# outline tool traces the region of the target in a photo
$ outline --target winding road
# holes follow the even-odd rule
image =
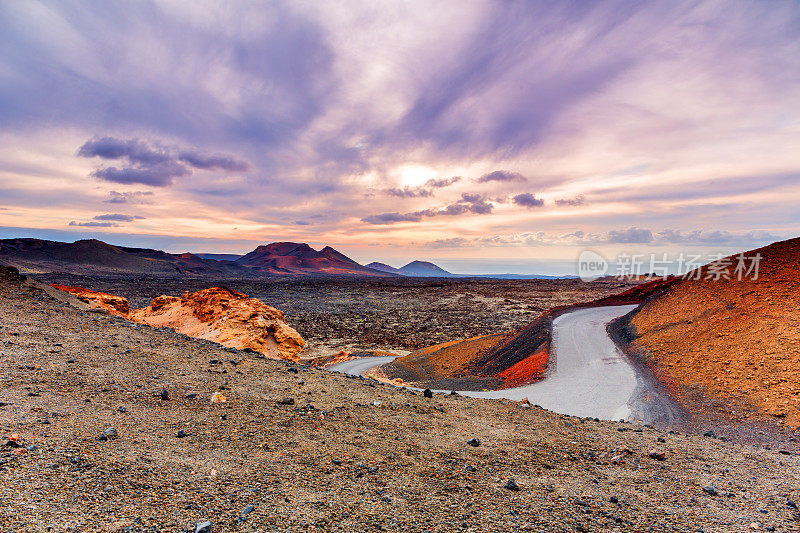
[[[652,383],[633,366],[608,335],[606,325],[611,321],[633,310],[636,305],[624,305],[581,309],[561,315],[554,320],[552,353],[547,377],[540,382],[520,387],[494,391],[457,391],[461,395],[479,398],[504,398],[517,401],[527,398],[531,402],[558,413],[611,420],[623,419],[658,425],[664,427],[674,425],[677,409],[669,399],[660,393],[656,384]],[[367,357],[330,366],[330,370],[361,376],[370,369],[391,361],[393,357]]]

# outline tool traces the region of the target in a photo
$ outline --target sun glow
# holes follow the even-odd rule
[[[402,186],[409,186],[411,187],[421,185],[437,176],[437,172],[428,167],[420,165],[405,165],[399,168],[399,173]]]

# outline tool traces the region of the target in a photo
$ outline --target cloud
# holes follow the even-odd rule
[[[608,242],[613,243],[651,243],[654,239],[652,231],[648,229],[640,229],[633,227],[623,230],[614,230],[609,232],[608,237]]]
[[[426,243],[424,246],[431,248],[466,248],[475,246],[475,241],[473,240],[461,237],[452,237],[454,238],[439,239]]]
[[[386,213],[364,217],[361,221],[372,224],[389,224],[399,222],[419,222],[422,218],[422,214],[418,213],[407,213],[403,214],[396,212],[391,213]]]
[[[513,203],[517,205],[530,208],[533,207],[542,207],[544,204],[544,200],[538,199],[531,193],[523,193],[517,195],[512,198]]]
[[[119,224],[111,222],[95,222],[91,221],[87,222],[81,222],[71,221],[68,226],[96,227],[119,227]]]
[[[172,184],[174,178],[186,176],[192,173],[182,165],[171,162],[144,168],[136,168],[128,167],[124,168],[108,167],[94,170],[90,175],[106,181],[124,184],[132,184],[136,183],[158,187],[164,187]]]
[[[113,190],[108,192],[109,196],[104,202],[106,203],[123,204],[143,204],[150,203],[150,198],[155,195],[153,192],[145,191],[119,192]]]
[[[412,187],[406,186],[402,188],[391,188],[387,190],[387,193],[393,196],[404,198],[429,197],[433,195],[433,189],[438,189],[448,187],[462,180],[461,176],[454,176],[454,177],[439,179],[430,179],[423,186]]]
[[[184,151],[178,154],[178,159],[197,169],[210,170],[224,170],[234,172],[243,172],[250,169],[249,163],[237,160],[232,157],[219,155],[213,156],[205,156],[196,152],[188,151]]]
[[[93,217],[94,220],[105,221],[128,222],[133,222],[131,221],[145,218],[137,215],[113,214],[105,214],[103,215],[98,215]]]
[[[477,183],[498,182],[528,182],[527,178],[518,173],[506,171],[498,170],[483,175],[475,180]]]
[[[173,161],[174,157],[167,152],[163,147],[151,147],[139,139],[132,139],[124,140],[111,137],[96,137],[85,142],[78,150],[78,155],[87,158],[96,157],[113,160],[127,158],[130,163],[151,166]]]
[[[139,139],[119,139],[107,136],[94,138],[87,141],[78,149],[78,155],[87,158],[98,157],[105,160],[125,160],[130,166],[119,168],[114,166],[95,169],[90,175],[102,180],[125,184],[136,183],[159,187],[170,186],[175,178],[186,176],[192,173],[191,168],[201,170],[224,170],[230,172],[243,172],[249,170],[250,164],[236,159],[231,156],[219,155],[208,156],[192,150],[177,151],[165,147],[160,142],[148,143]]]
[[[312,223],[308,221],[302,220],[298,220],[293,223],[296,225],[301,226],[305,226],[312,225]]]
[[[432,190],[422,187],[412,187],[406,186],[402,188],[391,188],[387,190],[387,193],[392,196],[403,198],[428,197],[432,196]]]
[[[581,206],[585,204],[585,199],[583,195],[579,195],[573,198],[561,199],[555,199],[555,204],[558,206],[565,206],[572,207]]]
[[[493,211],[493,204],[487,201],[486,198],[479,194],[463,193],[460,200],[452,204],[439,208],[434,208],[403,214],[396,212],[373,215],[362,218],[362,221],[373,224],[391,224],[397,222],[419,222],[424,217],[449,216],[455,216],[469,213],[482,215],[489,214]]]

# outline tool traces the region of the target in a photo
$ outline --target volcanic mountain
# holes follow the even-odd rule
[[[349,275],[385,276],[389,274],[359,264],[343,254],[328,246],[318,251],[304,243],[284,242],[277,242],[260,246],[251,252],[236,260],[236,264],[260,273],[284,275],[289,274]]]
[[[452,277],[453,274],[445,270],[430,262],[417,260],[409,263],[399,269],[400,273],[408,276],[425,277]]]
[[[391,266],[384,263],[378,262],[373,262],[366,265],[369,268],[383,272],[400,275],[404,275],[403,274],[400,269]]]
[[[709,400],[734,417],[783,419],[791,425],[800,427],[800,281],[800,238],[795,238],[711,263],[673,282],[666,291],[651,298],[616,324],[619,336],[629,342],[628,348],[655,369],[660,379],[673,387],[678,398],[688,406],[696,403],[697,397]]]
[[[251,276],[250,271],[232,262],[222,262],[201,258],[191,253],[173,254],[158,250],[117,246],[93,239],[81,240],[71,243],[28,238],[0,240],[0,263],[15,266],[26,272],[49,272],[54,271],[81,274],[131,275],[136,274],[168,276]]]
[[[415,260],[400,268],[395,268],[386,264],[378,262],[369,263],[366,267],[379,271],[394,274],[415,277],[459,277],[447,271],[430,262]]]

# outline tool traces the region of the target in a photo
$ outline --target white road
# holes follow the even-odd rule
[[[647,380],[634,368],[607,334],[606,325],[611,321],[633,310],[636,305],[625,305],[582,309],[562,315],[554,320],[551,359],[546,378],[539,382],[521,387],[494,391],[458,391],[461,395],[482,398],[504,398],[519,401],[525,399],[555,412],[584,417],[595,417],[608,420],[627,419],[651,423],[657,420],[669,426],[674,415],[671,404],[650,387]],[[331,370],[360,376],[369,369],[392,361],[392,357],[375,357],[354,360],[332,366]]]

